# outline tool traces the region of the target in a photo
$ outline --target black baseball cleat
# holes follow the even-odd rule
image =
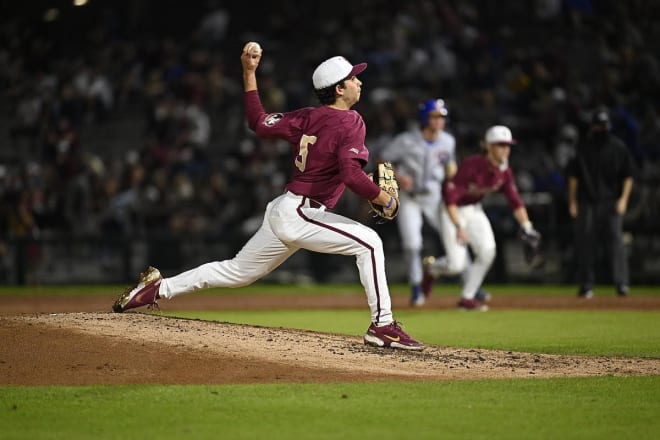
[[[629,286],[624,284],[619,284],[621,285],[617,285],[617,290],[616,288],[617,296],[622,297],[627,297],[629,294]]]
[[[593,290],[589,288],[580,288],[580,290],[578,292],[578,297],[584,299],[591,299],[594,295]]]

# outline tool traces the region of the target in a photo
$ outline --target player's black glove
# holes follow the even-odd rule
[[[523,244],[523,248],[524,258],[530,267],[537,268],[544,264],[544,259],[541,250],[542,238],[541,234],[530,225],[520,230],[519,237]]]

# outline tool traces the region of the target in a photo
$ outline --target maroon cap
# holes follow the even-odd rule
[[[357,63],[346,77],[349,77],[356,76],[364,71],[367,67],[367,63],[359,63],[358,65]]]

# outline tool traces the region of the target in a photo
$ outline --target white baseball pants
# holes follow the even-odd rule
[[[405,192],[400,192],[400,205],[399,212],[397,216],[397,223],[402,243],[402,247],[405,254],[408,265],[408,278],[411,285],[420,284],[423,276],[421,252],[423,248],[423,239],[422,232],[424,217],[439,234],[441,230],[441,218],[440,214],[441,208],[441,197],[439,191],[435,191],[425,195],[413,197]]]
[[[491,225],[480,203],[458,208],[460,218],[464,225],[468,240],[468,244],[471,248],[475,257],[471,265],[467,245],[459,243],[456,236],[456,228],[451,221],[447,212],[443,208],[441,216],[441,232],[446,252],[445,256],[436,260],[431,269],[431,273],[435,276],[459,274],[465,270],[461,295],[464,299],[472,299],[481,285],[496,256],[496,244]]]
[[[384,324],[392,321],[391,300],[386,278],[383,245],[379,235],[372,229],[351,219],[326,211],[325,206],[306,197],[287,192],[269,203],[261,226],[233,259],[207,263],[173,277],[163,279],[159,292],[160,297],[170,299],[176,296],[206,288],[221,287],[237,288],[251,284],[274,270],[300,248],[321,253],[351,255],[356,257],[361,282],[365,289],[373,323]]]

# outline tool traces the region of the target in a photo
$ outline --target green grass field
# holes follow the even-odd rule
[[[203,386],[0,387],[0,439],[112,439],[116,438],[163,439],[409,439],[641,439],[660,438],[660,375],[645,377],[602,377],[557,379],[475,380],[432,382],[401,382]],[[660,358],[660,310],[640,312],[626,311],[494,310],[487,313],[462,313],[445,310],[403,310],[394,312],[409,332],[429,344],[565,354]],[[176,312],[171,302],[167,315],[357,335],[366,329],[368,314],[366,310],[329,310],[221,311]],[[354,294],[358,286],[325,286],[315,289],[280,286],[267,289],[257,284],[249,294]],[[574,295],[573,287],[543,286],[506,286],[506,294]],[[113,287],[84,287],[69,288],[68,293],[108,294],[118,291]],[[26,295],[67,295],[67,287],[21,291]],[[654,295],[658,289],[650,286],[647,291],[635,289],[635,294]],[[405,285],[393,289],[394,294],[406,294]],[[1,288],[0,295],[10,295],[9,288]],[[500,286],[489,289],[497,295]]]
[[[659,377],[616,378],[606,377],[585,379],[541,379],[411,383],[197,386],[150,386],[5,388],[0,391],[0,422],[3,439],[182,439],[473,439],[656,439],[659,432],[660,382]]]
[[[297,285],[273,284],[258,282],[255,284],[237,289],[209,289],[194,293],[197,295],[292,295],[349,295],[360,294],[364,291],[359,284],[319,284]],[[0,296],[35,296],[116,295],[125,289],[127,285],[85,285],[63,286],[0,286]],[[509,285],[485,285],[486,290],[496,295],[529,296],[544,296],[549,295],[574,297],[577,291],[575,286],[537,284],[525,285],[511,284]],[[660,295],[660,286],[635,286],[631,288],[634,296]],[[439,284],[434,289],[434,295],[442,295],[456,296],[459,289],[456,284]],[[392,284],[390,287],[392,295],[409,295],[409,286],[402,284]],[[605,292],[609,295],[613,294],[614,286],[603,285],[596,288],[596,292]]]

